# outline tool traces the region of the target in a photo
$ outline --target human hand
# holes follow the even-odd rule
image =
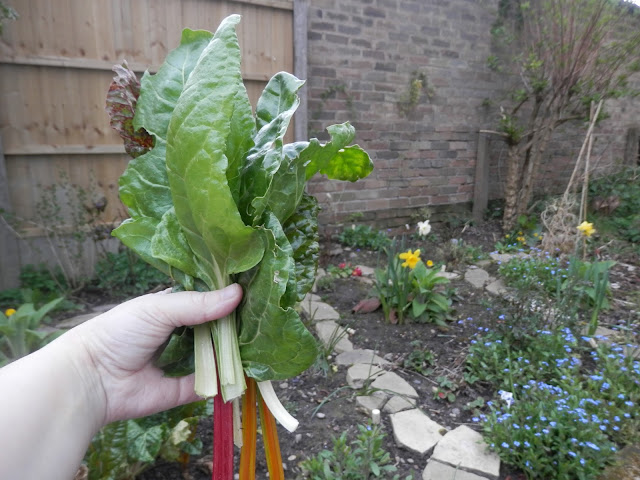
[[[175,378],[164,377],[162,371],[153,365],[153,359],[159,347],[165,342],[176,327],[197,325],[211,320],[223,318],[234,310],[242,298],[242,289],[237,285],[231,285],[221,290],[207,293],[191,292],[146,295],[124,303],[68,332],[65,336],[72,346],[72,362],[89,390],[95,395],[97,414],[103,417],[96,420],[103,425],[116,420],[141,417],[200,399],[194,392],[194,375]]]

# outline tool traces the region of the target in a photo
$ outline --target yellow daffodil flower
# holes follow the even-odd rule
[[[413,252],[409,249],[408,251],[403,253],[399,254],[399,258],[404,261],[401,267],[408,267],[414,269],[417,264],[420,260],[420,250],[418,249]]]
[[[590,236],[597,231],[594,228],[592,223],[585,221],[584,220],[577,228],[581,233],[587,237],[592,237]]]
[[[426,266],[430,268],[431,267],[433,267],[434,263],[432,260],[429,260],[426,262]]]
[[[16,310],[12,308],[8,308],[4,313],[5,313],[5,316],[9,317],[16,313]]]

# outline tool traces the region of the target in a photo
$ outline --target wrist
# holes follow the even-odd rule
[[[49,345],[51,349],[52,361],[59,363],[66,391],[71,396],[70,401],[84,417],[85,428],[93,435],[106,424],[106,417],[107,403],[105,391],[102,384],[98,369],[88,347],[87,340],[82,333],[82,328],[76,328],[64,334]]]

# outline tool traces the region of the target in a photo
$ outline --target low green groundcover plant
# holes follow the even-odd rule
[[[559,258],[536,249],[532,249],[529,254],[522,257],[517,257],[499,265],[499,273],[508,285],[524,290],[531,290],[544,291],[550,296],[556,298],[567,295],[580,297],[580,302],[587,306],[598,306],[599,310],[609,308],[607,297],[610,293],[608,272],[615,262],[610,260],[593,262],[585,261],[573,256],[568,259]]]
[[[341,244],[352,247],[373,250],[381,250],[390,245],[391,241],[384,231],[375,230],[370,225],[353,225],[349,228],[345,228],[340,234],[338,238]]]
[[[355,440],[349,441],[347,437],[347,432],[343,432],[339,437],[334,439],[332,450],[324,450],[300,464],[306,477],[311,480],[367,480],[377,478],[398,480],[400,476],[394,473],[398,470],[392,463],[391,455],[382,447],[385,436],[378,425],[358,425],[358,433]],[[410,480],[414,477],[409,475],[404,480]]]

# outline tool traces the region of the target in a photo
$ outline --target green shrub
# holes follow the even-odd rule
[[[366,225],[352,225],[352,227],[344,229],[338,237],[340,243],[347,246],[372,250],[380,250],[390,245],[391,241],[388,237],[385,232],[381,231],[375,230],[370,226]]]
[[[27,265],[22,268],[19,276],[20,282],[22,288],[40,292],[45,295],[52,294],[56,296],[61,296],[68,292],[70,288],[60,268],[49,268],[43,264],[37,266],[33,265]]]
[[[115,253],[107,253],[106,257],[97,263],[95,285],[99,288],[108,291],[113,295],[124,297],[136,296],[144,293],[159,284],[171,284],[170,278],[145,262],[128,249]]]
[[[589,187],[589,196],[594,207],[595,220],[598,229],[632,243],[640,243],[640,185],[638,168],[628,168],[616,173],[591,180]]]

